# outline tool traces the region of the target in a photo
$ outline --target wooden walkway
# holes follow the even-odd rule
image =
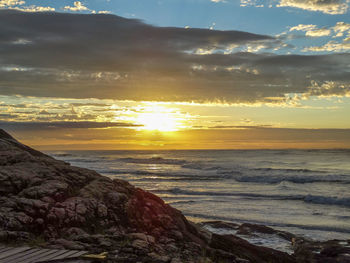
[[[88,259],[83,259],[82,256],[87,255],[88,251],[69,250],[49,249],[38,248],[22,247],[6,247],[0,245],[0,263],[43,263],[48,262],[46,263],[53,262],[73,262],[70,260],[75,260],[74,262],[92,262]]]

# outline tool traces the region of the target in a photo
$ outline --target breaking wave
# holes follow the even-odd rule
[[[156,189],[152,192],[161,193],[166,193],[187,195],[200,196],[233,196],[251,199],[258,199],[281,200],[286,200],[303,201],[307,203],[310,203],[326,205],[336,205],[341,206],[350,207],[350,198],[331,197],[311,195],[273,195],[263,194],[245,193],[239,192],[235,193],[229,192],[222,192],[200,191],[195,191],[185,190],[178,188],[172,188],[164,190],[158,190]]]
[[[266,176],[256,175],[258,176],[252,176],[232,177],[238,182],[250,182],[254,183],[273,184],[278,184],[284,182],[289,182],[297,184],[314,183],[343,183],[348,184],[350,183],[350,179],[348,175],[335,175],[313,176],[306,177],[298,176],[290,176],[282,175],[276,176],[272,175]]]
[[[185,160],[177,159],[170,159],[159,157],[153,157],[149,158],[121,158],[118,160],[129,163],[146,164],[163,164],[178,165],[182,165],[186,163],[186,161]]]

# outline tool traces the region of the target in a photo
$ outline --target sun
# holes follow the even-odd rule
[[[136,119],[136,123],[142,125],[140,129],[144,130],[153,131],[169,132],[173,131],[177,131],[183,127],[184,116],[179,112],[175,109],[169,108],[163,106],[157,105],[145,105],[137,114]]]

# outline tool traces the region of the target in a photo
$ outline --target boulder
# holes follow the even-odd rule
[[[256,246],[251,244],[247,241],[243,239],[233,235],[221,235],[213,234],[211,242],[210,247],[223,250],[227,252],[231,253],[237,257],[248,260],[252,263],[290,263],[295,262],[295,258],[286,253],[269,248],[264,247],[260,246]]]

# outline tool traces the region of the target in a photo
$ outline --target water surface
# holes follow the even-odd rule
[[[301,235],[321,240],[336,239],[350,239],[350,150],[183,150],[179,151],[83,151],[49,152],[56,158],[69,162],[73,165],[92,169],[111,178],[118,178],[127,180],[136,186],[150,191],[156,194],[173,206],[179,209],[190,219],[194,221],[223,220],[237,223],[248,222],[262,224]]]

